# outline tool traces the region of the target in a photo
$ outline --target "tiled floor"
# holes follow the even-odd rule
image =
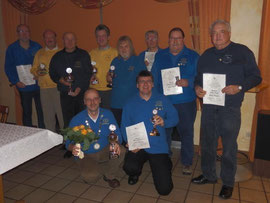
[[[263,203],[270,202],[270,179],[258,177],[254,177],[248,181],[235,184],[233,196],[230,200],[221,200],[218,196],[221,186],[220,180],[214,185],[211,184],[199,186],[190,183],[191,178],[200,174],[200,157],[196,155],[194,159],[193,172],[192,176],[184,176],[181,172],[181,164],[179,161],[179,150],[174,149],[172,160],[174,165],[173,170],[173,176],[174,188],[169,196],[159,196],[154,187],[152,178],[148,163],[145,164],[143,171],[138,183],[133,186],[128,185],[127,178],[123,172],[119,169],[119,177],[121,184],[120,188],[112,189],[101,179],[92,185],[86,184],[80,180],[78,171],[74,165],[73,159],[63,159],[64,151],[57,147],[40,156],[3,175],[3,179],[5,203],[12,203],[16,200],[24,199],[28,203],[39,203],[43,202],[54,203],[69,203],[73,202],[78,203],[93,203],[97,202],[120,203],[168,203],[175,202],[198,203],[217,203],[221,202],[232,203],[246,203],[250,202]]]

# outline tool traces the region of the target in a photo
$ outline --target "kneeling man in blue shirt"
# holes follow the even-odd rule
[[[171,175],[172,163],[168,153],[169,153],[168,145],[165,130],[167,128],[175,126],[178,122],[178,118],[177,111],[171,103],[165,96],[160,94],[155,91],[152,92],[153,84],[153,77],[149,71],[141,71],[137,77],[136,81],[139,92],[132,97],[126,104],[123,109],[121,126],[121,130],[124,141],[126,141],[128,146],[126,127],[128,127],[143,122],[145,126],[150,147],[145,149],[137,149],[129,151],[126,154],[123,168],[127,175],[129,175],[128,183],[131,185],[136,184],[142,171],[143,166],[146,161],[149,161],[153,177],[155,188],[160,195],[168,195],[173,188],[173,184]],[[153,135],[153,122],[160,134]],[[154,110],[158,113],[153,116],[153,110]]]

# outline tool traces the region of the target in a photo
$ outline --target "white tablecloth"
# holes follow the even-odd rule
[[[0,124],[0,175],[15,167],[31,159],[48,150],[57,145],[61,144],[63,141],[63,137],[60,135],[47,130],[36,128],[27,127],[7,124]]]

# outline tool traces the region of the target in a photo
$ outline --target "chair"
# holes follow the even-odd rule
[[[8,116],[9,111],[9,107],[7,106],[0,105],[0,123],[6,123]]]

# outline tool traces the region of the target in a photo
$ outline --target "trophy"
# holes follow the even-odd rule
[[[150,136],[160,136],[160,134],[157,129],[155,124],[155,120],[156,121],[154,117],[156,117],[154,116],[158,114],[158,111],[159,110],[155,109],[152,111],[153,115],[151,119],[151,120],[153,124],[153,129],[150,133]]]
[[[46,65],[42,63],[41,63],[38,68],[37,73],[37,75],[42,76],[46,75],[48,73],[45,67],[46,67]]]
[[[72,74],[71,76],[72,70],[69,66],[66,70],[66,74],[67,72],[68,76],[64,77],[64,80],[69,83],[70,83],[69,88],[69,93],[72,92],[72,88],[71,85],[74,80],[74,76]]]
[[[115,144],[116,144],[118,140],[118,136],[117,135],[114,131],[116,130],[116,126],[114,124],[110,124],[109,129],[111,131],[108,137],[109,141],[109,148],[110,152],[109,153],[109,157],[110,159],[114,159],[119,158],[119,156],[116,152],[115,149]]]
[[[92,61],[91,64],[93,67],[93,76],[94,80],[91,82],[93,85],[98,84],[98,80],[96,76],[97,72],[96,63],[95,61]]]
[[[111,66],[109,72],[109,76],[110,74],[111,78],[115,77],[114,70],[115,70],[115,66]],[[107,87],[112,88],[112,82],[108,84],[107,83]]]

